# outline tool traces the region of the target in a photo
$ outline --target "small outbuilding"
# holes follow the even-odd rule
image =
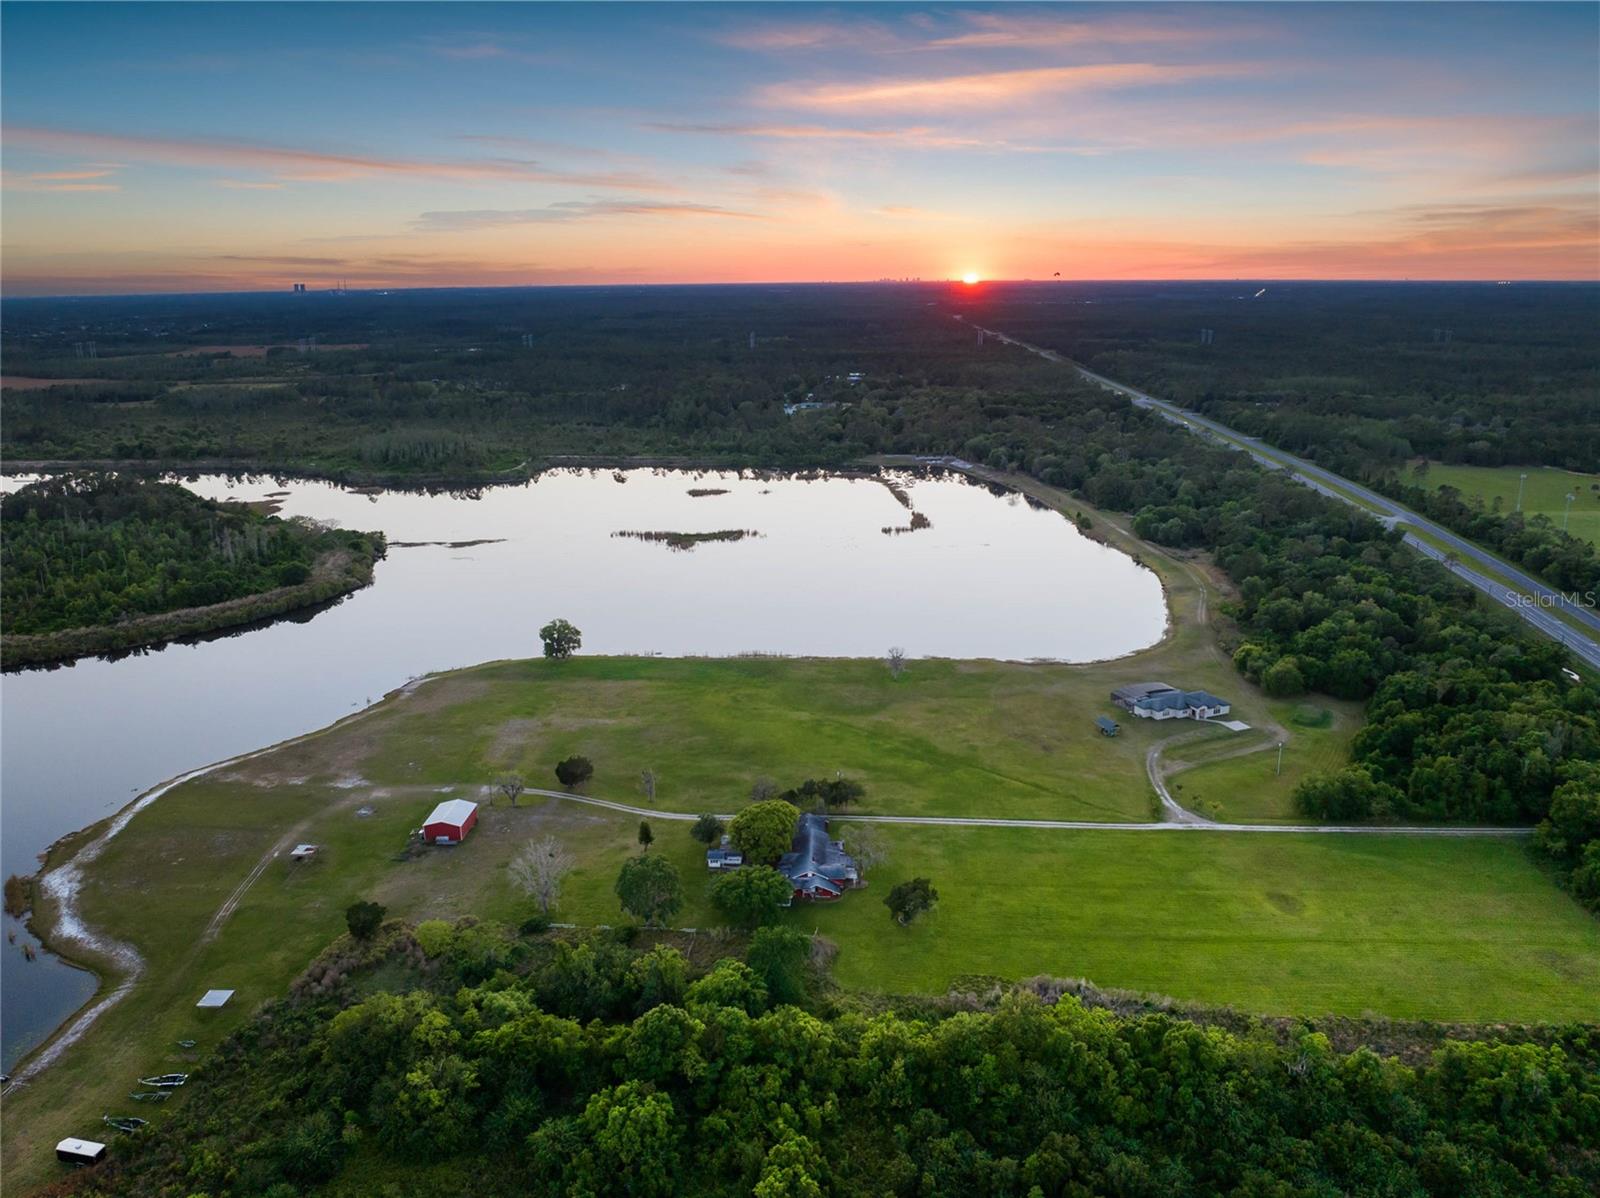
[[[1101,716],[1096,719],[1097,726],[1102,736],[1111,737],[1118,735],[1121,726],[1115,721],[1105,716]]]
[[[209,989],[197,1002],[196,1007],[203,1009],[214,1009],[223,1007],[231,998],[236,991],[230,989]]]
[[[104,1159],[107,1151],[106,1145],[102,1143],[83,1139],[69,1137],[59,1142],[56,1147],[57,1159],[66,1163],[80,1165],[93,1165]]]
[[[438,804],[422,826],[423,839],[427,844],[444,845],[460,844],[477,822],[477,803],[463,799],[449,799]]]

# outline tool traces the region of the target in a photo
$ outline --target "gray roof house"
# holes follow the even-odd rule
[[[1165,693],[1177,693],[1175,688],[1161,682],[1142,682],[1127,684],[1115,689],[1109,694],[1113,703],[1131,712],[1139,701]]]
[[[844,890],[859,885],[859,873],[854,859],[845,853],[842,842],[828,838],[826,818],[820,814],[808,813],[801,815],[790,852],[781,856],[777,869],[793,883],[795,899],[826,901],[839,898]]]

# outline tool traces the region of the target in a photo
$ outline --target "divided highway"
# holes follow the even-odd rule
[[[1245,453],[1269,469],[1285,471],[1291,478],[1327,496],[1356,507],[1390,525],[1405,525],[1417,531],[1404,534],[1406,544],[1443,563],[1464,581],[1513,611],[1539,632],[1563,644],[1579,661],[1600,670],[1600,612],[1572,599],[1444,527],[1370,489],[1209,418],[1096,373],[1057,352],[1022,341],[997,330],[982,328],[982,333],[1077,371],[1084,379],[1124,395],[1136,405],[1156,411],[1171,422]],[[1587,633],[1560,618],[1558,611],[1588,629]],[[981,329],[958,314],[954,319]],[[1415,533],[1445,545],[1444,549]],[[1483,571],[1466,564],[1474,561]]]

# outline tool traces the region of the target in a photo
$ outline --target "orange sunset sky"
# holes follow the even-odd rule
[[[1598,11],[1594,4],[913,6],[99,5],[7,4],[3,11],[3,285],[7,295],[281,288],[293,281],[383,286],[1005,277],[1597,278]]]

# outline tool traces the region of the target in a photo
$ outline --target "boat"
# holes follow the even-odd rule
[[[148,1120],[131,1116],[118,1116],[104,1115],[103,1122],[108,1126],[119,1132],[126,1133],[132,1133],[148,1125]]]
[[[130,1093],[129,1097],[135,1101],[145,1101],[164,1102],[172,1096],[169,1090],[154,1090],[152,1091],[138,1091]]]
[[[172,1088],[179,1087],[185,1084],[189,1075],[185,1073],[168,1073],[149,1077],[143,1077],[138,1079],[140,1085],[158,1088]]]
[[[196,1047],[197,1041],[192,1039],[184,1039],[176,1042],[180,1048],[188,1049],[192,1049]]]

